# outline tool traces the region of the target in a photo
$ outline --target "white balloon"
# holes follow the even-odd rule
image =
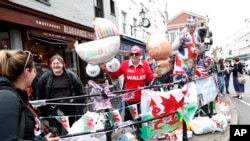
[[[120,65],[120,63],[118,59],[114,58],[112,60],[106,63],[106,67],[109,72],[115,72],[119,69]]]
[[[87,64],[86,68],[86,72],[88,76],[93,77],[95,77],[99,75],[100,74],[100,70],[101,70],[99,66],[98,65],[88,64]]]
[[[105,38],[93,41],[77,44],[76,42],[75,47],[76,52],[81,59],[86,62],[92,64],[98,64],[105,63],[109,61],[118,53],[120,45],[120,36],[110,36]]]

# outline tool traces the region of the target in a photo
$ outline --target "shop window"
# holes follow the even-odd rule
[[[110,0],[110,4],[111,14],[114,15],[115,15],[115,4],[114,0]]]
[[[57,54],[61,55],[64,59],[66,66],[66,68],[71,70],[76,73],[77,73],[76,56],[74,49],[72,49],[68,48],[66,44],[59,44],[59,41],[58,44],[52,44],[47,42],[43,42],[39,40],[32,40],[31,42],[31,46],[30,50],[33,54],[35,63],[37,64],[41,64],[43,68],[44,71],[48,69],[50,66],[50,59],[53,55]]]
[[[10,40],[8,32],[0,32],[0,49],[10,49]]]
[[[51,6],[50,1],[51,0],[37,0],[37,1],[49,6]]]
[[[126,22],[127,18],[126,16],[128,16],[126,15],[128,14],[122,11],[122,25],[123,33],[126,34],[127,24],[126,25],[127,21]]]

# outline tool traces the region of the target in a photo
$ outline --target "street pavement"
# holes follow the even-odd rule
[[[225,131],[223,132],[218,132],[204,134],[198,135],[193,134],[191,138],[188,139],[188,141],[229,141],[230,133],[230,125],[234,125],[238,123],[238,117],[236,109],[231,100],[231,95],[226,94],[222,96],[219,95],[219,97],[221,100],[222,101],[230,101],[230,109],[231,119]],[[158,141],[155,139],[150,139],[146,141]],[[163,141],[171,141],[166,139],[164,140],[160,140]]]

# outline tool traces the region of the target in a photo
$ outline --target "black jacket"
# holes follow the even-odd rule
[[[15,88],[13,84],[4,77],[0,77],[0,126],[0,140],[3,141],[11,140],[22,141],[26,141],[30,140],[37,141],[46,141],[46,139],[45,138],[35,137],[34,135],[35,119],[31,112],[30,112],[26,106],[21,100],[21,99],[26,102],[28,102],[28,96],[26,92],[19,89]]]
[[[36,92],[36,99],[50,99],[50,95],[53,78],[54,76],[52,70],[49,70],[43,74],[39,79],[38,84],[38,89]],[[64,70],[65,74],[66,73],[70,86],[71,92],[72,92],[72,96],[76,96],[85,95],[85,92],[84,87],[81,81],[77,75],[73,72],[69,70],[65,69]],[[83,110],[84,106],[76,106],[75,105],[77,114],[83,114]],[[47,111],[48,109],[40,114],[43,116],[47,116],[51,114],[50,111]],[[83,103],[87,100],[83,99],[75,99],[74,101],[77,103]]]
[[[232,68],[232,65],[227,65],[229,66],[225,66],[225,72],[224,73],[227,78],[230,77],[232,70],[229,69]]]
[[[243,65],[239,62],[240,63],[235,63],[233,66],[233,76],[236,77],[237,77],[237,75],[238,73],[243,74],[243,70],[241,69],[243,69]]]

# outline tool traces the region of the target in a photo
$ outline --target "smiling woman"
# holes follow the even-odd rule
[[[75,96],[86,95],[83,85],[81,81],[75,73],[70,70],[65,68],[65,63],[63,57],[58,54],[55,55],[50,58],[50,65],[51,69],[50,69],[44,73],[43,74],[39,79],[38,84],[38,88],[36,97],[38,100],[41,99],[49,99],[66,97]],[[77,115],[82,115],[83,113],[83,106],[58,105],[54,106],[46,105],[48,106],[42,106],[39,110],[41,114],[41,116],[46,116],[44,117],[50,116]],[[59,102],[66,103],[85,103],[85,99],[80,99],[78,100],[63,100]],[[70,117],[69,119],[70,127],[78,118],[74,117]],[[59,135],[63,135],[68,134],[66,130],[62,130]],[[57,124],[52,121],[51,120],[50,124],[54,125]]]

